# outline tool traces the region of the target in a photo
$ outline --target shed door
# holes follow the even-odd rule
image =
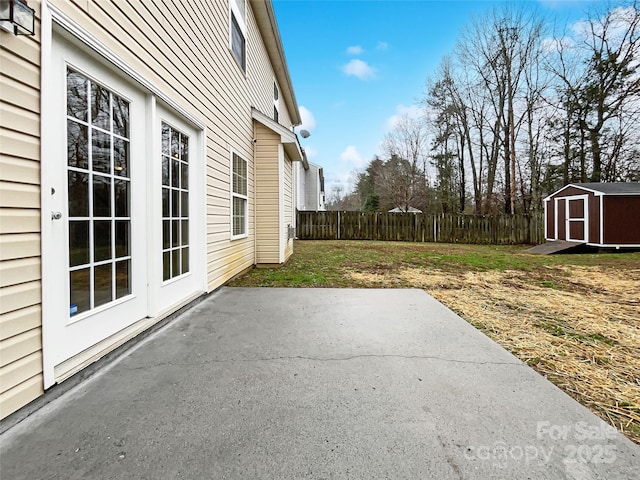
[[[588,242],[588,195],[583,196],[579,196],[567,197],[565,203],[566,233],[568,241]]]

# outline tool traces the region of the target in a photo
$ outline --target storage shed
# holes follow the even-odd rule
[[[628,182],[626,183],[583,183],[569,184],[544,199],[545,217],[545,237],[547,241],[561,240],[580,243],[600,247],[640,247],[640,182]]]

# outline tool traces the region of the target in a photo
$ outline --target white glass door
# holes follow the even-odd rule
[[[51,227],[43,229],[44,305],[47,325],[45,340],[48,364],[58,365],[113,335],[147,315],[146,196],[145,96],[130,83],[61,39],[54,36],[52,56],[55,75],[52,88],[57,94],[49,107],[59,119],[50,125],[57,141],[46,161],[55,162],[55,167],[43,182],[43,194],[52,195],[47,201],[52,208]]]

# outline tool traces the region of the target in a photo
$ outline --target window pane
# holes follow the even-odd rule
[[[113,132],[118,135],[129,138],[129,103],[123,99],[113,94]]]
[[[93,125],[109,131],[111,130],[110,125],[110,102],[109,100],[110,92],[101,86],[92,82],[91,85],[91,122]]]
[[[111,215],[111,185],[110,178],[98,175],[93,175],[93,215],[97,217],[107,217]]]
[[[171,165],[171,186],[178,188],[180,187],[179,175],[180,171],[180,163],[177,159],[173,159]]]
[[[124,257],[130,255],[129,245],[130,245],[129,231],[129,227],[130,223],[128,220],[119,220],[115,222],[115,243],[116,257]]]
[[[163,249],[167,249],[170,248],[171,242],[171,231],[170,233],[171,225],[170,220],[163,220]]]
[[[76,314],[81,313],[90,309],[90,269],[88,268],[83,269],[70,272],[70,310],[75,310]]]
[[[125,296],[131,293],[130,286],[130,261],[128,260],[116,262],[116,298],[120,298]]]
[[[109,302],[112,301],[112,263],[107,263],[109,264],[94,267],[94,308]]]
[[[112,258],[111,249],[111,221],[107,220],[108,221],[94,221],[94,261],[97,262],[110,259]]]
[[[89,263],[89,221],[69,221],[69,263],[71,267]]]
[[[189,199],[188,192],[181,192],[181,216],[184,217],[188,217],[189,213]]]
[[[239,198],[233,198],[233,235],[241,235],[246,233],[245,228],[245,206],[246,200]]]
[[[181,188],[186,189],[188,189],[188,164],[182,162],[181,167]]]
[[[179,215],[179,196],[180,192],[176,190],[171,190],[171,216],[174,217],[178,217]]]
[[[188,245],[189,241],[189,231],[188,224],[189,224],[188,220],[182,220],[181,233],[181,245]]]
[[[115,217],[129,217],[129,190],[130,182],[126,180],[122,180],[116,178],[114,182],[115,184]]]
[[[111,140],[111,135],[92,129],[92,169],[99,172],[110,173]]]
[[[181,250],[182,260],[182,270],[181,268],[182,273],[185,273],[189,271],[189,248],[184,248]]]
[[[170,216],[169,203],[170,190],[167,188],[163,188],[162,191],[162,216],[164,217],[168,217]]]
[[[172,236],[171,247],[175,247],[179,246],[180,236],[179,231],[180,225],[180,221],[178,220],[172,220],[172,230],[171,234]]]
[[[89,175],[85,173],[70,171],[68,173],[68,201],[69,217],[89,217],[88,187]]]
[[[170,157],[164,156],[162,158],[162,184],[168,186],[170,185],[169,176],[169,169]]]
[[[87,121],[87,84],[88,80],[82,75],[69,69],[67,71],[67,115],[79,119],[83,121]]]
[[[172,263],[172,277],[174,277],[180,275],[181,262],[180,253],[180,249],[176,249],[171,251]]]
[[[180,157],[180,133],[175,130],[171,129],[171,143],[170,147],[171,151],[171,156],[175,159],[179,159]]]
[[[163,280],[167,280],[171,278],[171,276],[170,251],[168,251],[163,253]]]
[[[232,50],[235,57],[244,72],[246,70],[245,53],[245,39],[236,20],[234,15],[232,13],[232,28],[231,26],[232,34]]]
[[[188,162],[188,148],[189,144],[188,137],[182,133],[181,138],[181,157],[182,161],[187,162]]]
[[[167,125],[163,123],[162,126],[162,154],[165,155],[170,155],[170,127]]]
[[[114,149],[113,153],[114,157],[114,174],[120,176],[128,178],[129,176],[128,166],[129,162],[129,142],[121,139],[114,138]]]
[[[88,169],[88,127],[69,120],[67,122],[67,151],[68,165],[71,166],[84,169]]]

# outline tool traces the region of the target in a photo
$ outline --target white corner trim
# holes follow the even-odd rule
[[[65,14],[57,8],[48,2],[43,2],[43,12],[47,5],[52,21],[49,28],[49,33],[54,23],[58,25],[120,70],[181,115],[194,126],[200,129],[205,129],[206,124],[184,108],[118,56],[108,48],[95,37],[72,20]],[[45,26],[43,21],[42,31],[44,36],[45,30]]]

